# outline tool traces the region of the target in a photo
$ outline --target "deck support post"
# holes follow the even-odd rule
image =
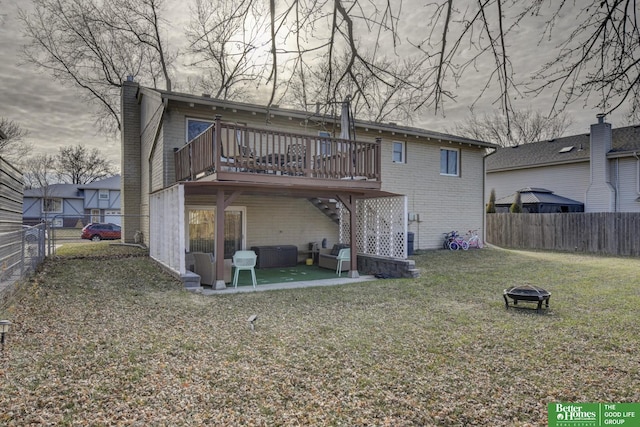
[[[352,195],[338,195],[338,198],[341,202],[350,212],[350,240],[349,244],[351,249],[350,268],[347,276],[350,278],[360,278],[357,268],[357,250],[356,237],[357,239],[356,226],[357,219],[356,212],[356,198]]]

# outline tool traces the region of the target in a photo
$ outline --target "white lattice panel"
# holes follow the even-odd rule
[[[356,204],[356,245],[358,253],[394,258],[407,259],[406,243],[407,239],[407,213],[406,206],[407,200],[405,196],[389,197],[358,200]],[[340,241],[344,243],[350,243],[350,222],[348,210],[339,205],[340,219]]]
[[[184,227],[184,187],[179,184],[150,195],[149,201],[150,205],[150,231],[149,242],[150,256],[157,261],[180,274],[184,274],[184,256],[185,250]],[[163,236],[162,240],[156,236]]]

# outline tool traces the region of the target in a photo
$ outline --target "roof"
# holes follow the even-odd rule
[[[85,197],[79,193],[79,189],[103,189],[120,190],[120,175],[115,175],[115,176],[91,183],[82,185],[74,184],[53,184],[48,186],[46,191],[48,196],[59,198],[72,199],[81,199]],[[40,188],[33,188],[24,190],[24,197],[31,197],[38,198],[43,197],[43,190]]]
[[[82,189],[105,189],[120,190],[120,175],[116,175],[111,177],[103,179],[99,181],[95,181],[91,183],[77,186]]]
[[[207,96],[201,96],[183,93],[171,92],[145,87],[140,87],[140,93],[150,95],[155,94],[168,101],[183,102],[188,104],[195,103],[208,106],[226,109],[237,109],[249,112],[268,114],[278,116],[305,119],[314,119],[340,123],[340,117],[274,106],[266,106],[218,99]],[[423,137],[436,140],[443,140],[489,148],[497,148],[496,144],[448,134],[411,127],[398,125],[394,123],[384,123],[355,119],[354,124],[357,128],[393,132],[407,136]]]
[[[516,193],[520,193],[522,204],[535,204],[539,203],[546,204],[577,205],[583,205],[583,203],[578,201],[561,196],[556,195],[550,190],[542,188],[534,188],[528,187],[517,191],[517,192],[505,197],[499,199],[495,201],[495,205],[510,205],[514,202]]]
[[[79,199],[83,198],[79,193],[78,189],[78,185],[74,184],[52,184],[47,187],[46,192],[47,197],[51,196],[52,197],[70,199]],[[24,197],[30,197],[39,198],[45,196],[43,188],[33,188],[31,189],[26,189],[24,192]]]
[[[590,133],[582,134],[525,144],[514,147],[499,148],[495,153],[487,157],[486,164],[486,170],[490,172],[504,170],[569,163],[584,162],[589,161],[590,155]],[[608,154],[609,158],[626,154],[631,155],[636,151],[640,152],[640,125],[612,129],[612,148]]]

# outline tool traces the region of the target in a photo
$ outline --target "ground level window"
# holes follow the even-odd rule
[[[440,171],[441,175],[459,176],[459,150],[453,149],[446,149],[442,148],[440,151]]]

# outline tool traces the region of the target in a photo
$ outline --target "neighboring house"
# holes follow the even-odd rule
[[[87,184],[53,184],[44,188],[28,189],[24,191],[23,212],[23,224],[33,225],[45,221],[50,222],[53,227],[77,227],[92,222],[108,222],[120,224],[121,218],[120,175]]]
[[[306,112],[227,101],[142,87],[129,80],[122,85],[122,142],[123,240],[131,241],[141,232],[153,258],[181,277],[189,287],[191,274],[186,270],[185,259],[187,252],[202,251],[225,255],[215,257],[216,275],[215,289],[224,287],[224,262],[237,250],[258,246],[295,245],[302,260],[308,256],[310,242],[327,242],[325,252],[336,244],[354,242],[359,257],[351,256],[349,277],[357,277],[359,269],[367,273],[377,270],[396,277],[411,274],[411,262],[407,262],[407,239],[412,232],[416,249],[439,248],[445,231],[483,229],[484,218],[483,187],[485,152],[494,144],[413,128],[355,120]]]
[[[497,213],[509,213],[512,205],[516,199],[516,193],[519,193],[521,197],[522,211],[525,213],[555,213],[578,212],[584,212],[584,204],[580,202],[557,195],[549,190],[541,188],[531,188],[527,187],[519,190],[515,193],[499,199],[495,200],[495,208]]]
[[[486,177],[485,200],[489,199],[490,190],[494,189],[498,199],[512,195],[519,190],[527,187],[547,189],[557,195],[584,204],[584,212],[640,212],[640,126],[631,126],[612,129],[611,124],[604,122],[604,115],[598,115],[598,123],[591,125],[590,133],[521,145],[516,147],[501,148],[486,158]]]

